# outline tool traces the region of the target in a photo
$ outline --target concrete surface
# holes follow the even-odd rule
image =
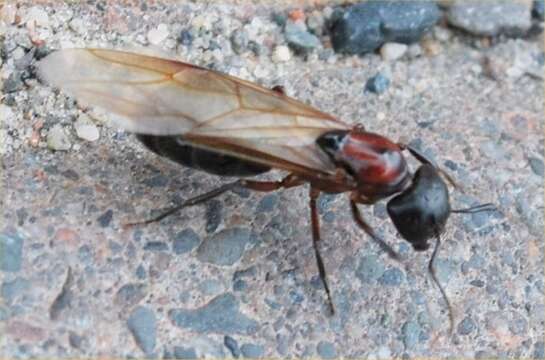
[[[2,199],[1,256],[0,355],[7,357],[178,357],[355,357],[378,358],[405,357],[543,357],[544,306],[543,255],[543,164],[544,128],[543,79],[526,71],[530,59],[543,57],[543,36],[490,41],[439,28],[450,36],[429,37],[419,57],[406,56],[389,64],[373,53],[360,57],[328,56],[325,62],[314,52],[306,60],[293,54],[287,62],[272,62],[270,48],[285,41],[277,25],[269,19],[273,9],[267,5],[192,3],[112,6],[104,12],[102,3],[38,5],[19,3],[20,25],[9,23],[1,28],[8,52],[2,62],[1,77],[5,91],[2,97]],[[328,318],[311,245],[307,189],[301,188],[264,195],[246,192],[228,193],[204,206],[192,207],[159,223],[136,229],[123,229],[126,222],[147,218],[156,210],[229,181],[169,163],[146,151],[132,136],[86,116],[72,100],[32,79],[6,84],[23,57],[29,34],[51,49],[76,46],[151,47],[200,65],[208,65],[269,86],[284,84],[287,93],[351,123],[361,122],[370,130],[420,146],[463,185],[465,192],[451,191],[455,208],[479,202],[495,202],[500,211],[470,216],[452,215],[439,256],[438,272],[455,311],[454,335],[449,336],[445,304],[425,272],[430,253],[415,254],[396,234],[382,204],[361,209],[380,234],[402,254],[407,269],[387,258],[352,222],[346,196],[324,196],[320,202],[323,241],[322,252],[339,314]],[[251,53],[207,50],[208,44],[178,45],[176,38],[181,29],[194,25],[196,13],[203,17],[204,28],[220,23],[225,29],[218,41],[221,48],[228,43],[231,32],[246,23],[267,44],[260,58]],[[392,80],[388,89],[379,95],[364,91],[366,81],[381,71]],[[152,32],[155,47],[148,44],[149,30],[167,24],[167,38]],[[38,25],[23,23],[30,12]],[[278,178],[283,174],[272,172],[263,178]],[[50,150],[58,144],[67,150]]]

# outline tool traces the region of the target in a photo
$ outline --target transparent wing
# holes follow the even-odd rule
[[[38,74],[41,79],[75,97],[81,105],[99,107],[111,113],[110,119],[114,124],[131,132],[155,135],[179,135],[196,145],[231,154],[249,160],[292,171],[304,171],[317,170],[324,173],[333,173],[334,167],[330,160],[315,144],[316,138],[328,131],[338,129],[349,129],[349,126],[329,115],[284,95],[243,80],[182,62],[126,52],[100,49],[66,49],[52,53],[38,64]]]

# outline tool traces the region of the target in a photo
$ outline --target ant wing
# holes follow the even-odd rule
[[[53,52],[38,64],[38,75],[42,79],[77,99],[81,105],[99,107],[111,113],[111,119],[114,124],[130,132],[154,135],[178,135],[193,145],[232,155],[269,166],[313,177],[318,173],[329,175],[334,173],[335,167],[326,155],[316,146],[315,141],[323,133],[333,130],[347,130],[351,127],[331,116],[283,94],[231,76],[178,61],[120,51],[99,49],[67,49]]]

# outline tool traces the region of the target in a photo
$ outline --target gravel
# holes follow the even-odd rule
[[[531,28],[531,9],[528,2],[497,2],[492,5],[484,3],[461,1],[456,1],[449,8],[447,12],[447,19],[450,25],[460,28],[472,34],[482,36],[495,36],[500,34],[515,35],[520,35],[525,33]]]
[[[16,233],[0,233],[0,270],[7,272],[17,272],[21,269],[23,258],[23,252],[24,238],[20,234]]]
[[[350,6],[333,23],[331,30],[333,46],[337,52],[352,54],[360,54],[372,51],[378,48],[385,42],[398,42],[407,44],[417,42],[423,34],[430,30],[440,17],[439,9],[435,3],[424,1],[391,1],[385,2],[371,1]]]
[[[241,258],[246,246],[250,240],[250,230],[245,228],[235,228],[231,229],[225,229],[205,239],[197,249],[197,258],[201,261],[217,265],[228,266],[232,265]]]
[[[249,335],[255,331],[258,325],[256,321],[246,316],[239,311],[239,304],[233,294],[225,293],[214,298],[204,306],[196,309],[176,309],[169,311],[169,317],[174,325],[201,333],[228,333]]]
[[[482,4],[459,2],[364,2],[354,5],[299,6],[291,2],[163,2],[122,2],[109,7],[102,2],[34,2],[26,0],[0,7],[0,56],[2,185],[6,190],[1,200],[3,226],[0,230],[0,318],[4,327],[2,349],[6,357],[224,358],[233,356],[381,358],[449,358],[460,356],[516,358],[543,357],[543,111],[543,24],[535,10],[529,30],[525,32],[532,2],[516,2],[519,11],[490,18],[494,7],[515,2],[483,3],[488,20],[480,15],[472,26],[485,29],[490,19],[498,35],[473,35],[439,19],[458,6]],[[445,304],[426,270],[431,251],[417,254],[397,233],[385,211],[387,200],[359,206],[365,219],[402,256],[402,265],[383,254],[353,222],[346,194],[322,194],[318,203],[321,224],[321,249],[336,311],[330,318],[316,265],[309,226],[308,185],[264,194],[238,189],[224,194],[211,203],[189,207],[165,221],[130,228],[122,225],[152,212],[233,179],[222,179],[173,163],[147,152],[132,134],[113,127],[106,112],[90,108],[35,79],[34,62],[57,48],[93,46],[167,55],[267,86],[283,85],[286,93],[351,125],[357,123],[392,140],[414,144],[452,174],[461,189],[449,188],[453,209],[490,201],[498,206],[498,212],[452,215],[443,234],[437,265],[441,281],[456,313],[455,333],[450,337]],[[286,174],[273,170],[256,178],[274,181]],[[348,25],[363,32],[357,34],[337,33]],[[419,165],[407,153],[411,173]],[[69,266],[74,281],[64,281]],[[405,51],[388,53],[392,44]]]
[[[131,312],[130,316],[127,321],[127,327],[132,334],[135,340],[138,345],[147,356],[151,355],[156,345],[156,317],[154,312],[148,308],[140,306]]]

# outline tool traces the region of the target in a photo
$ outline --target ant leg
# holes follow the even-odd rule
[[[417,160],[423,164],[428,164],[434,167],[439,173],[443,175],[452,186],[457,189],[461,190],[461,189],[450,175],[445,171],[436,165],[434,162],[421,152],[412,146],[407,144],[400,143],[396,144],[403,150],[408,150]]]
[[[196,205],[204,202],[220,195],[230,190],[241,186],[241,181],[237,179],[237,181],[230,183],[224,185],[218,188],[197,196],[184,201],[180,204],[172,208],[167,210],[163,213],[153,218],[147,220],[131,223],[124,224],[124,227],[131,227],[141,225],[145,225],[156,222],[160,221],[165,218],[177,212],[183,208]]]
[[[389,257],[397,261],[400,261],[400,257],[392,248],[392,247],[385,242],[377,235],[373,229],[363,218],[355,201],[351,199],[350,202],[353,217],[356,224],[370,236],[374,242],[378,244],[383,251],[386,252]]]
[[[132,223],[125,224],[124,227],[130,227],[140,225],[145,225],[159,221],[173,214],[186,207],[193,206],[205,202],[230,190],[240,187],[247,188],[251,190],[268,192],[276,190],[280,188],[288,188],[298,186],[304,183],[303,181],[292,174],[291,174],[279,181],[263,181],[241,180],[226,184],[218,188],[184,201],[180,204],[151,219]]]
[[[327,295],[330,312],[331,315],[334,315],[335,311],[330,291],[327,280],[325,268],[319,249],[320,235],[319,218],[316,203],[316,201],[319,196],[320,192],[316,189],[311,187],[310,192],[310,199],[311,221],[312,228],[313,246],[317,263],[317,266],[319,271],[319,275]]]

